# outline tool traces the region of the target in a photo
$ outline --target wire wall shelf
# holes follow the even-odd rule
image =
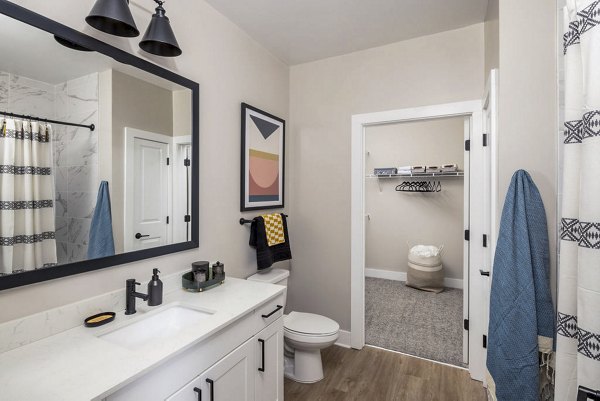
[[[393,174],[377,175],[373,174],[365,176],[368,179],[378,179],[379,191],[382,192],[382,188],[381,179],[413,179],[417,178],[422,179],[430,179],[453,178],[464,178],[464,171],[457,171],[455,172],[434,172],[397,174]],[[406,182],[396,187],[396,191],[401,192],[441,192],[441,181],[434,181],[435,185],[433,190],[422,190],[427,189],[429,181],[425,181],[418,189],[421,190],[400,190],[397,188],[405,184],[405,188],[410,188],[410,181],[406,181]],[[417,188],[417,183],[413,182],[412,186]]]

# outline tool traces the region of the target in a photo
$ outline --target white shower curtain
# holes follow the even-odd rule
[[[9,119],[1,120],[0,141],[0,275],[13,273],[52,266],[57,263],[55,235],[55,223],[53,194],[54,182],[52,172],[51,126],[34,122]]]
[[[557,334],[556,385],[555,399],[561,401],[575,400],[580,386],[596,391],[600,391],[600,1],[582,0],[568,0],[565,15],[564,49],[565,53],[565,124],[562,209],[561,220],[560,265]]]

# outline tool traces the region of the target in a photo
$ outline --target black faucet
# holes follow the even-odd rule
[[[136,298],[140,298],[144,301],[149,301],[149,295],[137,292],[136,290],[136,286],[141,284],[134,279],[127,279],[126,282],[126,306],[125,315],[130,315],[136,313]]]

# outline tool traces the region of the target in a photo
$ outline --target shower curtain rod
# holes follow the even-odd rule
[[[41,122],[71,126],[76,127],[87,128],[94,132],[96,126],[93,124],[88,125],[72,123],[68,122],[53,120],[26,115],[4,112],[0,112],[0,116],[1,115],[8,117],[12,117],[19,118],[27,120],[33,120]]]

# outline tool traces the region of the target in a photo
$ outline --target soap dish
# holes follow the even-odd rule
[[[192,272],[188,272],[182,275],[182,284],[183,288],[189,291],[194,292],[201,292],[209,289],[215,286],[223,284],[225,280],[225,273],[219,275],[215,275],[213,279],[203,282],[198,282],[194,280],[194,276]]]
[[[91,316],[85,319],[84,323],[85,327],[98,327],[111,322],[114,321],[116,314],[113,312],[104,312]]]

